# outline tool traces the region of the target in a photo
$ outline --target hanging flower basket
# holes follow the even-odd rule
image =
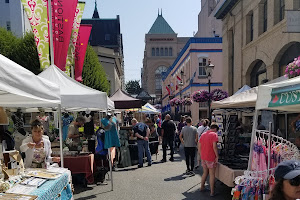
[[[228,93],[226,91],[219,89],[215,89],[211,92],[210,96],[211,94],[211,100],[215,101],[219,101],[228,97]]]
[[[187,98],[182,99],[182,104],[185,105],[191,105],[193,102],[191,98],[189,97],[185,97]]]
[[[200,90],[196,91],[192,94],[192,100],[196,102],[205,102],[209,101],[210,95],[210,93],[208,91],[204,90],[200,91]]]
[[[181,105],[182,103],[182,101],[178,98],[174,98],[169,101],[171,102],[169,102],[172,107],[175,106]]]
[[[300,75],[300,55],[299,57],[294,59],[294,61],[290,63],[286,66],[285,75],[286,77],[293,78]]]

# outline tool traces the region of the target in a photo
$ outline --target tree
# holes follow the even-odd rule
[[[141,90],[141,88],[138,80],[130,80],[132,81],[128,81],[125,85],[125,88],[128,93],[131,94],[139,94]]]
[[[9,31],[3,28],[0,28],[0,53],[25,68],[33,72],[33,73],[38,74],[41,72],[40,67],[37,49],[36,46],[33,33],[26,33],[24,37],[22,38],[18,38]]]
[[[107,77],[103,67],[100,63],[97,55],[93,49],[89,44],[86,51],[86,53],[82,75],[83,80],[83,84],[90,87],[104,92],[109,93],[110,87],[110,85],[107,79]]]

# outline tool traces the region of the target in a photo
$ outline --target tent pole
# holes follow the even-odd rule
[[[60,146],[60,153],[61,167],[64,167],[63,150],[63,145],[62,141],[63,143],[62,130],[62,124],[61,109],[61,105],[58,105],[58,114],[59,130]]]
[[[54,51],[53,36],[52,18],[52,9],[51,0],[48,0],[48,8],[49,24],[49,30],[50,46],[50,54],[51,60],[50,65],[54,65]]]
[[[253,150],[254,142],[256,135],[257,122],[258,116],[258,112],[255,108],[255,113],[253,118],[253,122],[252,133],[251,137],[250,150],[248,164],[248,169],[246,170],[250,171],[252,166],[252,162]]]

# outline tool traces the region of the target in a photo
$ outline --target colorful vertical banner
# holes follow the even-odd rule
[[[66,1],[60,0],[52,0],[51,5],[52,3],[52,17],[53,37],[54,59],[54,64],[59,68],[64,71],[65,71],[66,60],[72,29],[75,12],[77,6],[78,0],[70,0]]]
[[[47,4],[47,0],[21,0],[21,2],[25,10],[31,26],[34,36],[37,48],[40,64],[40,69],[44,69],[50,66],[49,51],[49,40],[48,31]]]
[[[75,51],[75,79],[78,81],[82,82],[82,74],[83,66],[85,58],[86,51],[90,35],[92,27],[92,25],[89,25],[81,24],[79,29],[76,46]]]
[[[85,5],[85,2],[78,2],[75,13],[71,35],[68,50],[66,62],[65,73],[69,76],[70,76],[71,70],[71,65],[73,65],[74,64],[75,50],[78,33],[82,17]]]

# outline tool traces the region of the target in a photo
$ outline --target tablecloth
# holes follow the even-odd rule
[[[234,181],[237,176],[240,176],[244,174],[244,170],[238,170],[232,169],[220,163],[218,163],[216,170],[216,178],[222,182],[226,185],[230,187],[234,187],[235,186]]]
[[[72,197],[72,191],[71,187],[68,173],[64,173],[58,178],[54,180],[49,180],[42,185],[31,193],[29,194],[33,195],[37,195],[38,196],[38,200],[50,200],[54,199],[63,200],[70,200]]]
[[[85,177],[89,184],[94,182],[93,170],[94,168],[94,154],[90,154],[88,155],[70,156],[64,156],[64,167],[69,169],[70,170],[72,174],[85,174]]]

